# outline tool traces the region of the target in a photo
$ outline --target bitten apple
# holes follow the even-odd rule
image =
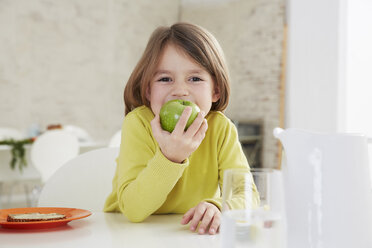
[[[171,100],[165,103],[162,107],[160,111],[160,119],[161,125],[163,129],[169,132],[173,131],[178,121],[184,110],[188,105],[192,108],[192,112],[188,120],[186,125],[185,130],[191,125],[196,118],[198,114],[200,111],[199,107],[195,104],[191,102],[186,100],[177,99],[175,100]]]

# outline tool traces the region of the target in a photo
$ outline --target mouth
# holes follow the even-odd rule
[[[189,99],[177,98],[171,98],[173,99],[169,99],[164,102],[167,102],[173,100],[179,100],[183,102],[187,102],[185,101],[190,102],[195,103],[195,102]]]

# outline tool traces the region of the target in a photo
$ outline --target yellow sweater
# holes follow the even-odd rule
[[[246,158],[239,143],[236,129],[233,123],[221,112],[212,111],[206,116],[208,127],[205,138],[195,152],[181,164],[169,161],[161,152],[157,142],[153,136],[150,122],[155,116],[148,107],[142,106],[132,111],[125,117],[122,128],[122,141],[119,155],[117,159],[117,169],[112,183],[113,191],[107,198],[104,208],[105,212],[120,211],[130,220],[134,222],[141,222],[151,214],[176,213],[184,213],[202,201],[214,203],[220,210],[222,204],[221,193],[224,170],[231,168],[249,168]],[[256,205],[259,200],[258,194],[254,185],[254,193]]]

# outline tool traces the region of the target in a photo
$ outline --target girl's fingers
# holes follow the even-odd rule
[[[193,208],[192,208],[186,212],[182,218],[181,223],[181,224],[185,225],[185,224],[189,223],[193,216],[195,211],[195,207]]]
[[[200,128],[195,138],[200,141],[202,141],[204,139],[206,132],[208,128],[208,124],[206,119],[204,119]]]
[[[195,120],[194,121],[187,130],[186,133],[186,137],[194,137],[194,136],[199,130],[203,123],[205,114],[204,113],[202,110],[201,112],[199,112]]]
[[[206,133],[206,132],[208,128],[207,120],[205,119],[204,119],[201,126],[199,130],[192,139],[192,143],[195,148],[196,149],[201,143],[205,137]]]
[[[186,224],[190,222],[190,230],[195,231],[199,224],[198,233],[203,234],[207,232],[212,235],[218,232],[221,220],[221,213],[218,208],[214,205],[210,203],[204,202],[200,202],[196,207],[192,208],[187,212],[184,215],[181,221],[181,224]]]
[[[195,231],[206,210],[206,206],[203,202],[196,207],[195,212],[191,221],[190,225],[190,229],[191,231]]]
[[[207,208],[206,212],[204,214],[203,218],[199,227],[198,232],[200,234],[204,234],[211,222],[215,214],[215,210],[212,208]]]
[[[219,213],[215,214],[212,221],[210,225],[209,232],[209,234],[213,234],[212,235],[217,233],[221,222],[221,215],[222,214]]]
[[[191,106],[190,108],[189,106],[185,108],[183,112],[176,125],[174,130],[173,130],[172,134],[178,135],[182,135],[186,126],[188,120],[190,116],[192,111]]]

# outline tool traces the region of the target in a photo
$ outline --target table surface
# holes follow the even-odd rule
[[[206,248],[211,247],[216,248],[220,247],[220,235],[200,235],[189,230],[188,227],[180,224],[182,215],[153,215],[148,218],[142,223],[130,223],[121,213],[108,213],[96,212],[86,218],[69,222],[66,226],[49,229],[29,230],[0,228],[0,247],[52,247],[56,248],[63,247],[86,247],[90,248],[97,247],[118,247],[122,248],[133,247],[137,248],[146,247],[157,248],[155,247],[198,248]]]

